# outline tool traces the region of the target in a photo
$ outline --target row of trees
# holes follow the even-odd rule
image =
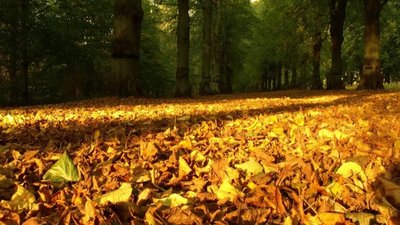
[[[400,9],[398,1],[384,0],[303,0],[149,0],[88,0],[83,2],[78,0],[0,0],[0,101],[16,103],[40,102],[109,95],[129,96],[136,95],[159,97],[201,95],[247,91],[273,90],[293,88],[330,89],[342,89],[347,84],[359,83],[359,89],[374,89],[383,88],[383,82],[400,81],[398,59],[400,55]]]
[[[264,68],[264,90],[281,89],[282,66],[284,69],[285,87],[303,87],[307,86],[312,89],[322,89],[325,85],[326,89],[344,89],[346,84],[353,84],[356,74],[359,80],[358,89],[379,89],[383,88],[384,79],[381,67],[381,21],[381,13],[386,4],[391,4],[390,9],[399,3],[382,0],[365,0],[361,1],[333,0],[316,1],[312,0],[304,1],[260,1],[261,10],[260,14],[272,15],[263,22],[267,24],[273,18],[283,19],[279,24],[296,24],[296,26],[283,32],[279,29],[274,29],[273,25],[264,25],[274,32],[262,38],[266,47],[265,51],[275,52],[277,56],[267,56],[267,64]],[[312,62],[312,72],[307,85],[307,59]],[[398,24],[398,19],[385,17],[384,25],[391,23]],[[292,85],[288,84],[288,69],[292,69]],[[298,66],[300,67],[302,84],[298,84],[297,73]],[[322,63],[326,63],[325,68],[325,75],[321,76],[320,70]],[[270,41],[277,37],[281,40],[278,44]],[[391,75],[395,76],[392,71],[385,79],[389,83]],[[386,46],[385,50],[391,50],[397,46]],[[330,55],[325,57],[330,59],[322,61],[322,55]],[[294,15],[293,20],[285,15]],[[328,45],[329,49],[323,49],[324,45]],[[343,59],[343,46],[346,51]],[[393,58],[386,58],[387,61],[393,61]],[[270,6],[275,4],[275,8]],[[280,49],[275,48],[280,45]]]
[[[324,40],[324,36],[330,34],[330,70],[326,78],[326,89],[342,89],[346,86],[343,78],[342,49],[348,0],[302,1],[277,1],[271,0],[260,2],[261,14],[274,15],[273,11],[275,6],[284,6],[287,11],[292,10],[300,22],[297,26],[291,27],[297,29],[302,26],[306,33],[301,35],[309,36],[312,48],[311,58],[313,67],[310,89],[322,89],[323,85],[320,72],[321,52]],[[200,94],[225,93],[232,92],[232,75],[231,60],[227,46],[232,45],[227,37],[220,36],[222,32],[230,32],[222,29],[231,29],[224,20],[227,16],[223,5],[232,5],[232,2],[220,0],[205,0],[200,3],[203,16],[202,35],[202,58]],[[381,69],[380,50],[380,17],[382,9],[389,0],[363,0],[364,16],[364,56],[358,89],[383,89],[383,78]],[[283,55],[277,59],[266,59],[264,72],[263,89],[280,89],[283,77],[285,89],[289,87],[289,68],[292,68],[292,87],[297,87],[297,77],[296,64],[306,67],[306,58],[299,62],[288,55],[295,46],[290,46],[291,38],[298,38],[298,34],[290,33],[288,37],[273,43],[269,52],[282,51],[275,48],[283,48]],[[177,47],[178,51],[176,75],[176,89],[175,96],[191,96],[191,85],[189,81],[189,53],[190,33],[189,0],[178,0],[178,10]],[[120,27],[128,27],[132,30],[137,30],[143,17],[140,0],[136,0],[135,7],[128,12],[138,12],[128,20],[117,20],[114,28],[117,32]],[[140,28],[138,32],[133,32],[135,42],[130,46],[139,46],[140,36]],[[238,3],[251,8],[249,1],[242,1]],[[129,5],[129,1],[116,0],[116,8],[121,1]],[[284,28],[291,32],[289,24],[284,24]],[[123,13],[116,10],[115,19]],[[131,26],[127,26],[129,21],[137,21]],[[135,66],[136,73],[133,77],[141,75]],[[114,40],[119,40],[118,31]],[[134,94],[139,94],[138,89],[134,89]],[[267,24],[274,19],[267,18]],[[300,41],[304,42],[306,37],[301,37]],[[120,49],[121,45],[113,49]],[[125,85],[130,83],[122,81]],[[127,77],[130,71],[126,71]],[[311,5],[315,7],[310,9]]]

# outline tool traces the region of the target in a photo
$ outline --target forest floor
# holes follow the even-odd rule
[[[308,91],[283,91],[279,92],[213,96],[190,99],[124,99],[108,98],[42,106],[0,109],[0,220],[0,224],[229,224],[358,224],[363,225],[379,223],[395,224],[399,222],[398,211],[400,207],[400,92]]]

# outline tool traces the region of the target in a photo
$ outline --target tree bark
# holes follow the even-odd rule
[[[344,85],[342,79],[342,44],[344,39],[343,36],[343,28],[346,15],[346,8],[347,0],[330,0],[330,25],[331,47],[331,69],[329,73],[327,79],[327,89],[344,89]]]
[[[281,62],[279,62],[277,67],[276,76],[277,76],[276,83],[277,81],[276,88],[277,90],[281,90],[282,78],[282,66]]]
[[[298,86],[297,81],[298,77],[297,79],[298,74],[297,73],[297,69],[296,65],[292,65],[292,73],[291,88],[297,88]]]
[[[28,28],[29,4],[29,0],[22,0],[21,8],[22,13],[21,24],[21,52],[22,56],[21,61],[21,73],[23,84],[22,94],[23,102],[28,105],[30,99],[29,92],[29,65],[30,63],[28,57],[28,32],[29,34]]]
[[[211,55],[211,66],[210,70],[211,81],[210,86],[212,94],[220,93],[219,85],[221,77],[220,70],[221,58],[220,60],[221,54],[221,22],[222,18],[221,11],[221,0],[212,0],[212,8],[213,12],[212,16],[211,35],[211,49],[210,47]]]
[[[117,79],[118,87],[118,96],[121,97],[133,96],[142,94],[139,84],[140,74],[140,48],[141,26],[143,18],[143,9],[141,0],[115,0],[114,5],[114,29],[112,45],[112,74]]]
[[[371,90],[379,89],[383,89],[383,76],[381,72],[380,47],[380,14],[383,7],[387,0],[364,0],[364,11],[365,29],[364,36],[365,34],[364,59],[363,68],[360,82],[356,90],[373,89]]]
[[[270,82],[271,83],[270,88],[271,91],[277,90],[277,69],[275,63],[271,63],[270,66],[269,74],[270,74],[269,76],[271,77]]]
[[[210,81],[211,83],[210,71],[211,73],[211,42],[212,22],[211,24],[212,18],[212,0],[203,0],[202,6],[203,18],[203,33],[202,60],[202,77],[200,87],[200,94],[203,95],[211,94]]]
[[[314,37],[313,44],[313,67],[312,80],[311,89],[315,90],[319,90],[323,88],[320,76],[320,64],[322,44],[323,41],[321,36],[321,32],[317,32]]]
[[[176,76],[176,86],[175,97],[187,97],[191,96],[191,89],[189,79],[189,34],[190,29],[189,6],[189,0],[178,0],[178,13],[179,11],[178,20],[178,28],[177,37],[178,41],[177,45],[178,51],[177,65]]]
[[[285,66],[284,73],[284,89],[288,89],[289,87],[289,70],[287,66]]]
[[[308,84],[308,80],[307,73],[308,73],[307,68],[307,62],[308,64],[307,56],[303,56],[303,58],[301,62],[300,77],[300,79],[298,81],[298,86],[303,89],[307,89]]]
[[[17,20],[12,20],[10,26],[10,56],[9,61],[8,70],[10,81],[10,103],[13,104],[17,104],[19,101],[19,96],[18,79],[17,74],[18,76],[18,50],[19,52],[18,45],[18,24]],[[17,7],[13,7],[13,15],[17,17],[18,11]]]

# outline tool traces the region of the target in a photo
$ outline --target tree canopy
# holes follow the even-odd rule
[[[267,91],[292,88],[341,88],[361,82],[360,88],[370,89],[383,88],[383,84],[400,80],[398,69],[400,12],[397,1],[368,0],[363,1],[329,0],[320,1],[312,0],[301,1],[289,0],[222,0],[188,1],[188,7],[183,8],[189,16],[188,30],[188,54],[183,54],[189,64],[185,70],[177,64],[183,60],[178,57],[179,24],[178,1],[166,0],[142,0],[143,16],[140,33],[140,69],[137,73],[137,94],[153,97],[173,97],[178,87],[188,96],[223,93],[254,91]],[[83,1],[0,0],[0,99],[2,103],[11,104],[41,103],[104,96],[117,95],[122,87],[113,70],[112,51],[113,35],[116,15],[113,2],[109,0]],[[178,82],[180,76],[187,77],[187,81]],[[131,70],[138,70],[139,66],[130,66]],[[368,49],[377,49],[374,53]]]

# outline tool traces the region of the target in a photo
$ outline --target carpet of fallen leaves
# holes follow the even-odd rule
[[[172,100],[132,98],[124,99],[106,98],[52,105],[0,109],[0,224],[249,224],[361,224],[398,224],[400,204],[400,92],[349,92],[287,91],[283,92],[214,96],[201,98]],[[60,158],[69,159],[68,169],[77,169],[77,176],[61,182],[49,182],[47,173]],[[63,167],[55,167],[52,172],[63,174]]]

